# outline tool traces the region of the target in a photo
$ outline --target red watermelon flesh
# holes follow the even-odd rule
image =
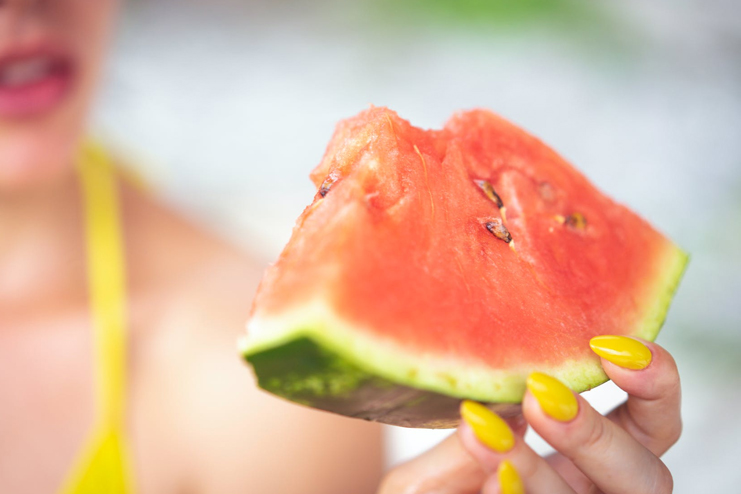
[[[243,351],[252,364],[262,387],[294,401],[344,414],[408,426],[441,427],[455,425],[457,400],[468,397],[487,403],[517,403],[522,397],[526,375],[535,370],[550,373],[580,392],[607,379],[588,344],[590,337],[605,334],[633,335],[652,340],[659,330],[688,256],[632,211],[606,197],[572,166],[542,142],[491,112],[480,110],[458,113],[439,131],[418,129],[386,108],[372,108],[339,124],[321,164],[310,174],[319,192],[298,220],[291,239],[278,260],[265,275],[255,299]]]

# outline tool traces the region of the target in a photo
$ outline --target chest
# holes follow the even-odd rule
[[[94,409],[92,357],[92,336],[85,316],[76,314],[47,320],[17,322],[0,319],[0,492],[35,493],[57,491],[68,473],[87,436],[93,421]]]
[[[91,437],[96,416],[94,333],[87,313],[82,312],[73,315],[49,317],[32,320],[26,316],[15,321],[0,316],[0,493],[29,494],[53,494],[59,491]],[[182,492],[183,464],[173,442],[179,436],[163,403],[163,373],[160,368],[167,362],[153,361],[147,338],[129,337],[127,353],[127,428],[125,432],[138,492],[142,494],[155,493],[162,494]],[[132,335],[146,332],[136,328],[152,326],[156,322],[132,317],[128,329]]]

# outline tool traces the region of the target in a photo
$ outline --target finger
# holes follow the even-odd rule
[[[618,425],[599,414],[581,397],[576,395],[558,380],[540,373],[533,373],[527,380],[528,391],[523,400],[523,412],[531,427],[560,453],[566,457],[605,494],[645,494],[671,493],[672,479],[668,469],[658,458]]]
[[[508,460],[503,460],[498,467],[497,474],[489,478],[482,489],[482,494],[525,494],[525,488],[521,478],[513,464]]]
[[[453,434],[434,448],[414,459],[391,470],[385,477],[378,494],[408,494],[433,492],[443,494],[456,494],[479,493],[486,479],[486,475],[482,467],[463,447],[458,436]],[[524,436],[528,425],[521,414],[507,419],[507,423],[513,432],[520,437]]]
[[[432,492],[442,494],[478,494],[486,478],[486,474],[482,467],[464,448],[457,434],[453,434],[435,447],[410,461],[395,468],[386,475],[377,494],[423,494]]]
[[[605,371],[614,383],[629,394],[627,402],[613,411],[607,416],[619,424],[650,451],[659,456],[666,452],[679,438],[682,428],[680,408],[681,402],[681,391],[679,375],[675,361],[668,352],[658,345],[634,338],[619,336],[600,336],[592,339],[589,344],[595,352],[602,357],[602,364]]]
[[[464,420],[458,430],[458,435],[464,447],[489,475],[499,471],[502,462],[506,460],[516,473],[529,494],[574,494],[574,492],[562,478],[538,455],[525,443],[522,437],[516,436],[499,416],[482,405],[471,401],[464,401],[461,407],[461,414]],[[497,492],[497,488],[504,493],[502,481],[513,476],[507,477],[506,472],[512,472],[505,467],[505,474],[502,478],[498,473],[486,482],[483,492]],[[509,481],[506,485],[513,484]]]

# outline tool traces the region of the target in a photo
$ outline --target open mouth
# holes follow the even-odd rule
[[[68,57],[49,54],[36,53],[23,56],[10,56],[0,60],[0,117],[28,117],[48,112],[59,104],[67,94],[71,86],[73,76],[72,63]]]

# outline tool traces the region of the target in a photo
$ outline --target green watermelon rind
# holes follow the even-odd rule
[[[582,392],[600,385],[608,380],[596,356],[588,359],[566,361],[556,367],[535,367],[531,365],[503,370],[496,370],[434,355],[405,350],[397,344],[341,320],[321,296],[291,311],[268,317],[258,314],[253,315],[248,327],[248,336],[240,344],[241,354],[252,366],[261,387],[286,399],[335,412],[337,404],[358,399],[363,386],[372,386],[375,391],[396,387],[429,392],[414,398],[430,406],[448,397],[457,400],[466,398],[486,403],[519,403],[524,395],[526,376],[536,370],[547,373],[559,379],[576,392]],[[663,325],[674,294],[684,272],[689,258],[685,252],[672,245],[665,256],[666,267],[660,270],[653,287],[645,291],[654,294],[636,330],[626,333],[652,342]],[[356,412],[344,414],[396,424],[382,412],[364,411],[360,402]],[[414,423],[397,425],[433,427],[455,426],[455,421],[443,421],[439,423]],[[308,343],[301,355],[296,354],[296,347]]]

